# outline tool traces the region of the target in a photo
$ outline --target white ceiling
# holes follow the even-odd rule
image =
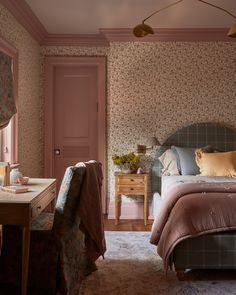
[[[49,33],[66,34],[94,34],[99,33],[99,28],[132,28],[153,12],[171,3],[175,2],[175,0],[39,0],[26,0],[32,10]],[[226,28],[231,26],[236,21],[232,17],[217,9],[202,3],[197,0],[184,0],[184,1],[153,16],[147,23],[156,28]],[[229,10],[232,14],[236,15],[236,0],[206,0],[209,2]]]

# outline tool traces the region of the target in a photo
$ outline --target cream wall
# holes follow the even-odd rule
[[[220,42],[181,42],[143,43],[111,43],[110,48],[59,47],[43,47],[41,51],[42,55],[87,55],[92,56],[107,55],[107,134],[108,194],[110,198],[114,199],[114,187],[113,166],[111,158],[114,153],[118,154],[135,151],[137,143],[143,143],[145,138],[155,135],[162,142],[172,133],[179,128],[195,122],[213,121],[223,123],[236,129],[236,73],[235,44]],[[150,167],[154,153],[146,156],[146,168]]]
[[[42,102],[39,93],[40,71],[40,49],[38,44],[7,10],[4,6],[0,5],[0,36],[11,44],[18,50],[19,60],[19,70],[18,74],[19,78],[18,85],[18,101],[19,135],[19,139],[18,143],[20,168],[23,173],[31,177],[39,177],[43,175],[43,143],[42,132],[43,128],[42,113]]]

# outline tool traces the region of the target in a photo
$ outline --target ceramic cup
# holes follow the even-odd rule
[[[18,182],[23,185],[27,184],[29,180],[29,177],[25,177],[21,176],[23,177],[18,177]]]
[[[16,184],[18,182],[18,178],[24,177],[23,176],[21,172],[20,172],[18,168],[13,168],[10,173],[10,183],[12,184]]]

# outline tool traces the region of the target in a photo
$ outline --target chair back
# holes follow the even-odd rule
[[[71,166],[66,169],[60,188],[56,204],[55,211],[54,221],[53,226],[53,230],[57,232],[59,235],[66,231],[76,224],[78,225],[80,221],[79,218],[79,196],[82,184],[84,173],[85,175],[85,167],[77,167]]]

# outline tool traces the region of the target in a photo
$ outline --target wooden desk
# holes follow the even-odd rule
[[[22,278],[21,295],[27,295],[28,264],[29,260],[30,238],[30,225],[31,221],[35,218],[55,199],[56,193],[56,179],[30,179],[28,184],[25,186],[29,188],[29,192],[17,194],[12,193],[4,192],[0,190],[0,224],[11,225],[17,225],[21,226],[23,231],[22,238],[23,243],[22,250]]]
[[[115,224],[117,225],[119,221],[119,195],[143,195],[144,199],[144,224],[147,225],[148,215],[148,174],[131,174],[115,173]]]

